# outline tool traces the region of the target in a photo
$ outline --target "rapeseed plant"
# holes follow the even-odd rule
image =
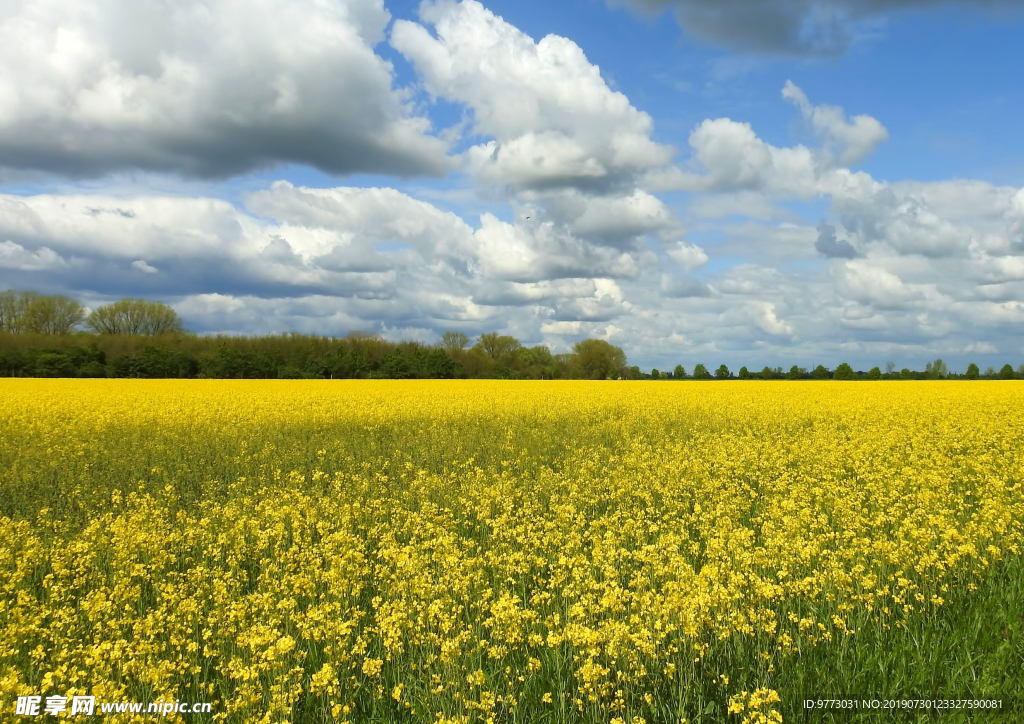
[[[107,699],[213,701],[212,721],[603,722],[778,722],[807,694],[791,674],[809,661],[858,659],[866,642],[919,631],[1008,571],[1019,571],[1024,534],[1024,393],[1013,383],[746,384],[0,380],[0,707],[27,693],[88,692]]]

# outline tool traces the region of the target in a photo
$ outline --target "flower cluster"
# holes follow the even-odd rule
[[[0,702],[49,691],[137,701],[190,697],[213,702],[211,720],[274,723],[344,721],[498,722],[526,720],[656,722],[691,720],[712,705],[747,723],[781,721],[779,701],[788,695],[779,665],[808,649],[854,645],[863,627],[898,628],[943,606],[954,589],[974,586],[995,562],[1020,554],[1024,532],[1024,395],[1011,382],[984,388],[906,382],[853,388],[828,385],[640,385],[602,383],[0,380]]]

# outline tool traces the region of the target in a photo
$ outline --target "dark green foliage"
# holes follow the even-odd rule
[[[972,380],[976,380],[980,375],[980,369],[976,364],[972,363],[968,366],[966,375],[968,379]]]
[[[855,379],[855,374],[851,366],[846,363],[842,363],[836,368],[833,379],[838,380],[851,380]]]
[[[730,379],[731,375],[730,371],[726,365],[723,364],[717,369],[715,374],[718,379]]]
[[[674,369],[673,374],[674,379],[682,379],[686,377],[686,373],[685,368],[681,365],[677,365]]]
[[[829,371],[822,365],[818,365],[813,372],[813,377],[819,380],[828,379],[830,375]]]
[[[1013,368],[1010,364],[1005,364],[1001,369],[999,373],[999,378],[1006,380],[1011,380],[1015,378],[1015,374]]]
[[[145,347],[136,355],[125,355],[115,358],[109,366],[110,376],[119,377],[156,379],[169,378],[194,378],[200,370],[200,363],[195,357],[185,352],[150,345]]]
[[[702,364],[697,364],[694,370],[693,377],[698,380],[705,380],[710,379],[711,376],[706,367]]]
[[[868,373],[868,378],[871,380],[881,380],[882,374],[880,368],[876,366],[871,369]]]
[[[739,379],[744,380],[750,379],[751,375],[747,367],[743,366],[739,371],[738,375]]]

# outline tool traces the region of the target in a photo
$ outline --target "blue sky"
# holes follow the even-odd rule
[[[1024,2],[872,0],[602,0],[456,2],[270,0],[245,13],[226,0],[165,4],[152,0],[27,0],[0,18],[0,287],[68,294],[93,307],[127,295],[166,300],[196,331],[256,334],[291,330],[339,336],[356,329],[430,343],[449,328],[475,335],[496,330],[561,352],[586,336],[609,339],[643,367],[838,365],[915,367],[941,356],[952,368],[1024,363],[1024,89],[1016,79],[1024,62]]]

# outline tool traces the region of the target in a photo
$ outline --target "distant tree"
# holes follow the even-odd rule
[[[1010,380],[1014,379],[1015,375],[1013,368],[1010,364],[1005,364],[1001,369],[999,375],[1000,379]]]
[[[576,376],[586,379],[606,379],[613,369],[619,370],[626,366],[626,356],[622,349],[612,345],[605,340],[593,339],[587,339],[575,344],[573,348],[573,355],[571,367]]]
[[[787,374],[787,379],[793,380],[797,380],[801,378],[801,370],[797,365],[793,365],[790,370]]]
[[[887,361],[885,367],[885,374],[891,376],[894,371],[896,366],[893,361]]]
[[[681,365],[676,365],[673,372],[673,378],[677,380],[683,379],[686,377],[686,373],[685,368]]]
[[[728,379],[731,375],[730,371],[726,365],[722,364],[716,371],[715,375],[719,379]]]
[[[748,380],[751,378],[751,374],[746,366],[742,366],[739,371],[738,378],[742,380]]]
[[[699,380],[705,380],[710,379],[711,376],[706,367],[702,364],[697,364],[694,369],[693,378]]]
[[[155,335],[182,330],[182,321],[173,308],[161,302],[153,302],[135,298],[127,298],[98,308],[91,313],[86,321],[87,326],[101,334],[142,335]]]
[[[627,368],[626,367],[626,372],[625,377],[630,380],[638,380],[642,378],[642,374],[638,366],[632,366]]]
[[[872,367],[868,374],[868,378],[871,380],[880,380],[882,377],[882,373],[879,367]]]
[[[658,380],[661,376],[659,371],[657,368],[653,368],[650,374],[650,378],[653,380]]]
[[[996,376],[996,371],[994,367],[988,366],[984,374],[986,378],[990,379],[994,379]]]
[[[22,316],[22,324],[24,331],[42,334],[63,335],[70,333],[74,327],[81,323],[85,317],[85,311],[79,302],[62,295],[53,296],[36,296],[30,300]]]
[[[760,373],[760,377],[765,380],[769,380],[774,379],[775,375],[774,370],[771,368],[766,366]]]
[[[842,363],[837,367],[833,376],[833,379],[838,380],[851,380],[855,379],[855,375],[851,366],[847,363]]]
[[[900,373],[900,378],[906,380],[911,379],[913,374],[911,370],[907,368],[903,368]]]
[[[933,362],[927,363],[925,373],[927,379],[941,379],[947,376],[948,372],[946,364],[940,359],[937,359]]]
[[[819,365],[814,369],[813,374],[814,378],[820,380],[829,378],[829,372],[823,365]]]
[[[1024,364],[1020,364],[1016,370],[1018,378],[1023,379],[1024,379]]]
[[[470,340],[468,336],[461,332],[453,331],[447,331],[440,337],[440,347],[449,352],[454,352],[464,350],[467,346]]]
[[[968,379],[973,380],[977,380],[980,374],[979,368],[976,364],[972,363],[967,368],[966,375]]]
[[[513,337],[499,335],[495,333],[488,333],[480,336],[478,346],[492,360],[502,365],[511,366],[515,363],[517,354],[521,348],[520,342]]]
[[[24,331],[25,317],[25,312],[32,301],[40,295],[33,292],[16,292],[11,289],[0,293],[0,331],[5,331],[13,333],[18,333]]]

